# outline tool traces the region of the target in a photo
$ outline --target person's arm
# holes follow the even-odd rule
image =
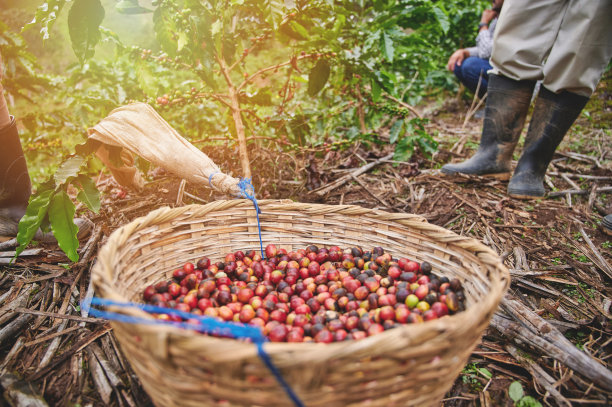
[[[489,59],[492,53],[494,31],[497,23],[497,19],[493,19],[490,23],[487,28],[480,31],[476,39],[476,50],[473,55],[477,56],[484,59]]]
[[[461,66],[462,63],[464,59],[470,56],[470,54],[469,49],[459,49],[454,52],[450,57],[447,63],[447,69],[450,71],[454,71],[456,65]]]
[[[9,113],[7,104],[5,99],[2,84],[3,68],[2,58],[0,54],[0,130],[6,127],[11,124],[11,119]]]

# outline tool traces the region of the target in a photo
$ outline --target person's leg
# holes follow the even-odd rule
[[[0,150],[0,208],[15,209],[15,210],[24,209],[27,205],[31,192],[31,184],[26,162],[17,130],[15,119],[11,117],[11,122],[4,128],[0,129],[0,141],[3,147]]]
[[[515,80],[540,80],[544,78],[543,66],[557,38],[569,1],[565,0],[513,0],[504,3],[495,29],[493,50],[490,62],[493,68],[490,72]]]
[[[518,198],[537,198],[545,195],[543,180],[548,166],[556,149],[573,123],[587,103],[612,55],[612,28],[607,18],[612,14],[612,2],[596,0],[572,1],[565,14],[557,39],[543,68],[544,77],[525,142],[525,147],[513,176],[508,186],[509,195]]]
[[[483,127],[479,149],[473,157],[461,164],[448,164],[442,167],[442,173],[447,174],[461,173],[494,176],[501,179],[508,179],[510,174],[510,161],[524,124],[536,80],[542,79],[542,64],[553,45],[559,29],[567,2],[563,0],[513,0],[505,3],[496,26],[491,64],[493,68],[489,73],[489,79]]]
[[[513,175],[508,185],[508,194],[513,197],[522,199],[542,197],[545,193],[543,181],[546,170],[553,156],[556,149],[562,140],[565,134],[588,101],[588,97],[569,92],[563,92],[557,95],[542,86],[536,101],[525,142],[525,146]]]
[[[441,172],[450,175],[458,173],[481,175],[486,175],[506,180],[510,177],[510,169],[511,157],[523,127],[529,107],[535,81],[515,81],[492,73],[489,77],[488,90],[488,95],[486,100],[484,121],[480,144],[478,150],[474,156],[465,162],[454,164],[447,164],[442,167]]]
[[[468,57],[463,61],[461,66],[456,66],[454,72],[458,79],[474,94],[478,88],[478,95],[481,99],[487,91],[488,77],[487,71],[492,68],[488,60],[476,57]]]

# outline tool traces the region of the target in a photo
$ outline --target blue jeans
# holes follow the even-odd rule
[[[483,97],[486,92],[488,83],[488,76],[487,71],[492,68],[488,59],[484,59],[476,57],[468,57],[463,61],[461,66],[455,65],[454,72],[455,75],[459,80],[463,84],[475,94],[479,81],[479,79],[482,75],[478,96]]]

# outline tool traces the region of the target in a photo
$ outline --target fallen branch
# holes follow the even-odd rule
[[[394,153],[391,153],[375,161],[358,168],[352,171],[348,174],[342,177],[335,181],[324,186],[311,191],[312,193],[316,193],[317,195],[322,196],[333,190],[338,188],[346,183],[356,177],[370,170],[376,166],[393,157]]]
[[[564,364],[573,370],[591,380],[608,391],[612,391],[612,374],[609,370],[587,354],[578,349],[561,333],[552,325],[518,301],[506,297],[502,301],[502,308],[519,323],[507,319],[497,314],[493,316],[491,325],[501,333],[518,344],[528,344],[544,354]]]
[[[562,196],[570,194],[571,195],[585,195],[591,193],[591,190],[573,189],[569,190],[567,190],[550,192],[548,195],[549,198]],[[603,193],[612,192],[612,187],[601,187],[596,189],[596,193]]]

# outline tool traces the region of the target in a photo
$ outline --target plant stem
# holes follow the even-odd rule
[[[230,107],[235,126],[236,133],[239,144],[239,155],[241,163],[243,176],[245,178],[251,178],[250,162],[248,156],[244,124],[242,120],[242,114],[239,99],[239,90],[234,85],[229,74],[228,68],[223,58],[217,56],[217,61],[228,86],[229,102]]]

